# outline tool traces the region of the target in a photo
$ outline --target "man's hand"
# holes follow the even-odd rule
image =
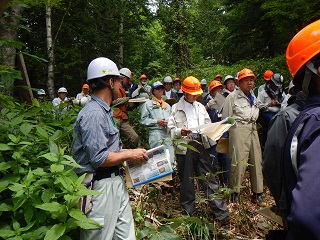
[[[181,134],[182,136],[186,136],[192,132],[191,130],[184,128],[181,129]]]
[[[141,149],[140,148],[136,149],[128,150],[128,151],[130,155],[130,159],[127,161],[138,163],[146,163],[146,162],[149,158],[147,154],[147,151],[145,149]]]
[[[270,107],[275,106],[281,104],[277,101],[279,100],[274,100],[276,99],[270,101],[272,102],[268,104],[270,105],[268,106],[272,106]]]
[[[157,122],[157,124],[165,128],[167,127],[167,120],[163,119],[158,119]]]

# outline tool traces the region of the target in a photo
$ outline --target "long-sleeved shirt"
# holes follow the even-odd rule
[[[259,114],[259,108],[258,108],[256,99],[252,91],[251,94],[251,98],[253,99],[248,99],[248,96],[245,95],[241,89],[238,89],[229,94],[226,99],[225,102],[222,113],[222,119],[227,118],[225,117],[230,117],[234,118],[237,122],[244,123],[255,123],[258,118]]]
[[[77,163],[85,168],[77,169],[74,170],[79,174],[86,172],[94,172],[102,164],[103,164],[108,157],[110,152],[118,152],[121,150],[122,146],[119,136],[119,132],[112,118],[112,109],[100,98],[93,94],[91,99],[79,113],[74,126],[74,132],[73,157]]]

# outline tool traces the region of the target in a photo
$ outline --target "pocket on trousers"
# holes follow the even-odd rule
[[[81,196],[79,201],[76,206],[76,208],[80,209],[84,214],[88,214],[92,209],[93,205],[92,204],[92,195],[84,195],[86,196]],[[90,182],[86,182],[88,183],[82,184],[90,190],[92,189],[92,181]]]

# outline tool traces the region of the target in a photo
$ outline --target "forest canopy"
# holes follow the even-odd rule
[[[100,56],[105,56],[116,62],[119,68],[128,66],[135,74],[135,80],[139,74],[146,73],[149,79],[162,78],[167,75],[178,76],[182,78],[191,73],[205,73],[207,68],[215,68],[217,72],[220,65],[226,66],[243,65],[247,61],[276,63],[277,66],[269,66],[282,70],[286,69],[284,56],[288,41],[302,28],[320,17],[320,1],[303,0],[299,1],[251,0],[123,0],[56,0],[46,1],[12,0],[1,17],[0,28],[1,65],[8,65],[4,46],[17,47],[11,42],[16,41],[21,43],[18,50],[24,53],[27,68],[32,87],[39,88],[48,88],[51,98],[57,88],[64,86],[74,95],[81,89],[81,85],[85,82],[87,65],[93,59]],[[199,78],[212,78],[212,74],[199,76]],[[5,29],[15,29],[10,35]],[[52,46],[47,44],[51,36]],[[264,66],[252,70],[264,70]],[[235,74],[238,69],[226,74]],[[13,22],[13,17],[19,21]]]

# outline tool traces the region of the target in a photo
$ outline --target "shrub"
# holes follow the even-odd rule
[[[80,184],[84,176],[78,177],[72,168],[79,166],[69,154],[72,140],[72,128],[78,109],[73,108],[65,114],[60,114],[54,111],[51,103],[40,103],[35,99],[32,106],[19,103],[7,96],[0,94],[1,108],[0,117],[1,121],[0,132],[0,230],[0,239],[44,239],[48,240],[61,239],[71,239],[72,231],[77,228],[97,228],[99,225],[85,216],[82,212],[74,207],[79,200],[81,195],[87,195],[89,190]]]

